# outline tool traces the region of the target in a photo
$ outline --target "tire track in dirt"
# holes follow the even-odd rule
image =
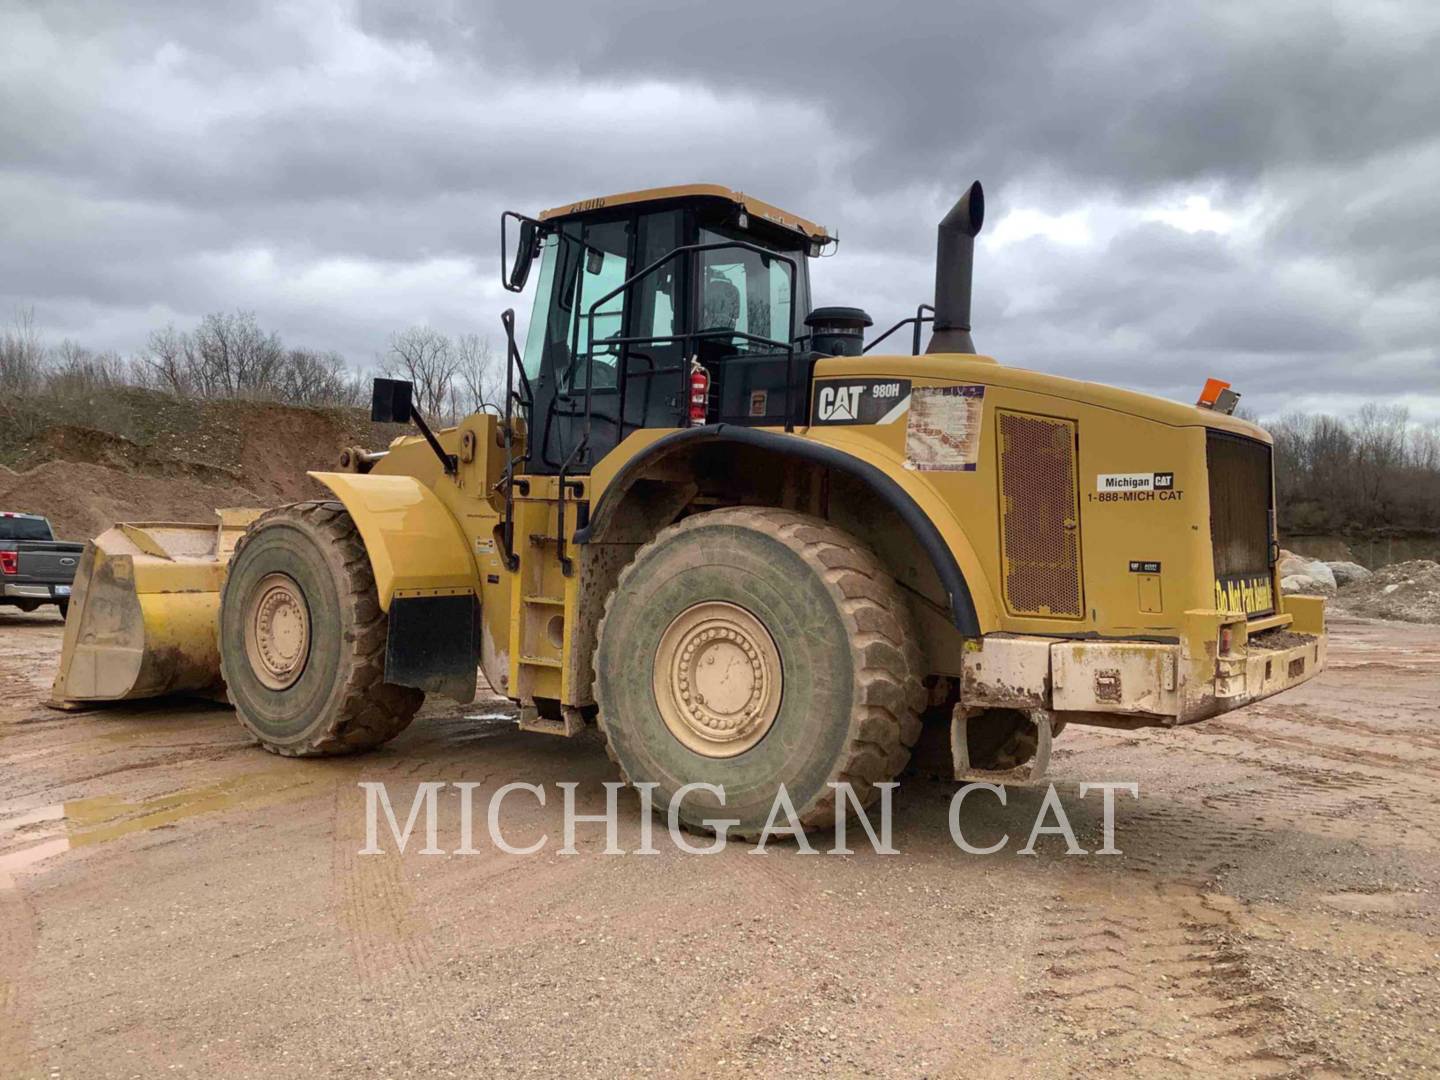
[[[1273,720],[1302,728],[1317,728],[1363,739],[1369,737],[1391,742],[1400,742],[1407,746],[1418,746],[1440,751],[1440,735],[1430,734],[1428,727],[1401,724],[1387,726],[1331,716],[1317,710],[1298,707],[1278,715],[1267,715],[1261,706],[1255,709],[1257,717],[1264,716],[1267,721]]]
[[[1270,735],[1234,729],[1228,729],[1217,734],[1262,747],[1294,752],[1349,764],[1356,764],[1410,775],[1416,773],[1440,779],[1440,765],[1419,760],[1357,747],[1349,747],[1312,741],[1298,736]]]
[[[1334,1065],[1316,1045],[1291,1031],[1289,1010],[1256,975],[1236,923],[1237,900],[1171,882],[1137,889],[1123,873],[1108,881],[1078,882],[1055,895],[1039,912],[1041,939],[1036,955],[1044,966],[1039,987],[1029,992],[1029,1002],[1071,1042],[1093,1046],[1095,1068],[1157,1075],[1256,1076],[1313,1076],[1319,1068]]]
[[[1398,846],[1431,848],[1440,837],[1440,789],[1426,774],[1416,776],[1404,767],[1380,765],[1363,759],[1346,759],[1351,769],[1306,764],[1296,758],[1328,759],[1307,746],[1284,745],[1285,756],[1262,757],[1245,751],[1222,749],[1222,743],[1212,740],[1209,746],[1188,746],[1189,753],[1228,761],[1254,770],[1256,776],[1282,777],[1287,782],[1279,784],[1244,781],[1204,795],[1200,801],[1205,807],[1243,814],[1252,821],[1281,822],[1301,831],[1359,839],[1378,847]],[[1263,750],[1278,747],[1275,742],[1237,741]],[[1424,834],[1423,840],[1410,836],[1410,829]]]
[[[31,1057],[31,1012],[27,996],[35,947],[33,913],[11,874],[0,868],[0,1077],[21,1076]]]
[[[337,915],[361,980],[378,988],[411,983],[432,971],[436,962],[429,940],[429,932],[404,876],[403,857],[389,850],[393,843],[382,810],[379,837],[384,854],[364,855],[366,809],[364,793],[357,785],[342,782],[336,785],[334,802],[335,830],[332,874],[335,886]],[[411,838],[411,846],[424,846],[423,818]],[[403,823],[409,804],[395,807],[396,816]]]

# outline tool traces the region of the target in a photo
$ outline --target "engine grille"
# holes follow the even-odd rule
[[[1247,438],[1216,431],[1207,432],[1207,464],[1210,500],[1211,530],[1217,607],[1258,616],[1274,612],[1274,601],[1271,568],[1272,455],[1270,446]]]
[[[1079,543],[1079,520],[1075,466],[1075,424],[1070,421],[1015,412],[997,412],[1002,521],[1002,550],[1004,591],[1007,607],[1015,614],[1075,617],[1083,615]]]

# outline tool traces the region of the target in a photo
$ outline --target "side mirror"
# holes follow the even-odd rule
[[[538,246],[538,222],[508,210],[502,216],[502,282],[507,290],[518,293],[524,289]],[[507,266],[508,246],[508,222],[513,217],[519,225],[513,263]]]
[[[391,423],[410,423],[413,416],[412,400],[413,384],[409,381],[384,378],[374,378],[372,391],[371,422]]]

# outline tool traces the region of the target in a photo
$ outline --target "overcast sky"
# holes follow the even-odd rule
[[[988,221],[976,259],[976,347],[1008,364],[1121,384],[1191,401],[1206,375],[1231,379],[1254,412],[1347,411],[1368,400],[1408,405],[1417,418],[1440,418],[1440,6],[1435,0],[1200,3],[834,3],[829,0],[573,2],[81,2],[0,0],[0,315],[31,306],[45,336],[130,353],[167,322],[186,329],[211,310],[251,309],[290,344],[337,350],[366,367],[393,330],[415,323],[499,337],[498,216],[638,187],[693,181],[728,183],[839,230],[839,255],[811,264],[817,302],[863,305],[882,326],[932,298],[935,223],[972,177],[986,183]]]

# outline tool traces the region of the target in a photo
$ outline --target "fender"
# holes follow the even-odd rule
[[[704,440],[737,443],[760,447],[777,454],[806,459],[855,477],[896,513],[913,534],[928,558],[949,598],[952,624],[966,637],[980,637],[983,623],[957,553],[976,574],[980,566],[961,527],[935,492],[908,474],[897,481],[898,467],[888,472],[880,455],[858,453],[802,437],[749,427],[718,424],[686,429],[661,437],[624,464],[604,489],[586,527],[575,532],[576,543],[587,543],[591,536],[602,531],[632,482],[643,469],[679,448]],[[997,618],[992,605],[985,606],[985,625],[994,626]]]
[[[428,487],[412,476],[310,472],[312,476],[336,495],[356,523],[371,563],[381,609],[389,613],[385,668],[385,681],[442,694],[464,704],[474,700],[480,647],[479,592],[477,571],[464,534],[450,511]]]
[[[393,597],[404,597],[479,594],[477,570],[460,526],[443,502],[423,483],[412,476],[318,472],[309,472],[344,504],[357,526],[372,563],[381,610],[389,611]]]

